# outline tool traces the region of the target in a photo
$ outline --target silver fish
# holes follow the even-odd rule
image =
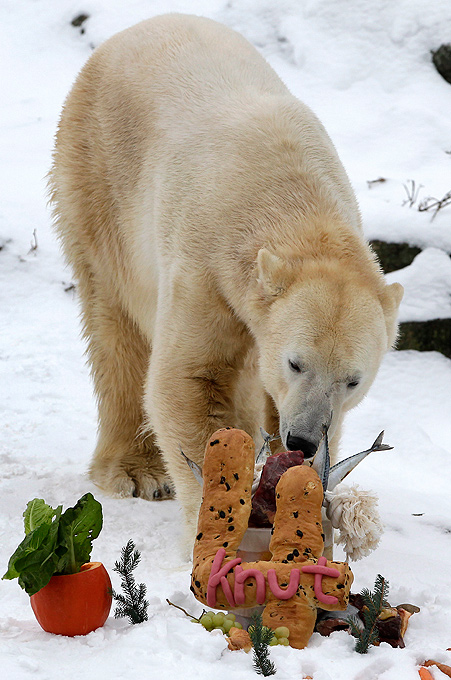
[[[203,485],[203,479],[202,470],[200,466],[196,463],[187,457],[179,445],[181,455],[182,455],[193,474],[195,478],[202,487]]]
[[[327,428],[323,427],[323,435],[311,465],[318,475],[322,483],[324,492],[327,490],[328,486],[330,470],[330,458]]]
[[[272,453],[269,445],[271,441],[273,441],[280,438],[280,435],[277,434],[271,435],[265,431],[261,426],[260,428],[260,432],[263,439],[263,444],[256,458],[255,464],[258,465],[261,463],[264,465],[267,459]]]
[[[382,441],[384,435],[384,431],[382,431],[369,449],[358,453],[349,457],[333,466],[330,470],[327,486],[327,490],[333,490],[364,458],[374,451],[382,451],[394,449],[393,447],[387,444],[383,444]]]
[[[264,465],[264,464],[260,463],[260,464],[254,466],[254,474],[253,481],[251,489],[251,497],[253,498],[255,493],[259,486],[263,469]]]

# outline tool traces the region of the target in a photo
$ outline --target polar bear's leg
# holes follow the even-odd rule
[[[242,367],[239,373],[233,397],[236,417],[234,422],[237,429],[241,429],[248,433],[253,438],[255,446],[256,452],[260,450],[263,441],[260,430],[261,427],[265,428],[265,394],[263,386],[260,379],[258,361],[258,353],[257,349],[254,345],[247,353]]]
[[[180,447],[190,459],[202,466],[206,444],[212,433],[222,427],[234,427],[239,418],[236,412],[235,395],[239,377],[252,341],[244,326],[213,293],[206,291],[204,286],[201,294],[183,297],[172,304],[170,300],[161,305],[162,312],[156,323],[154,343],[144,397],[145,409],[154,430],[169,473],[174,483],[177,497],[185,513],[187,542],[193,544],[201,498],[201,488],[180,453]]]
[[[150,352],[149,344],[136,326],[115,300],[111,290],[105,291],[93,275],[87,276],[86,271],[78,277],[85,336],[88,342],[88,352],[98,404],[99,427],[98,432],[98,441],[90,469],[91,479],[106,492],[116,496],[137,496],[150,500],[159,500],[173,496],[172,485],[166,473],[160,453],[155,443],[153,433],[146,429],[142,403],[144,379]]]

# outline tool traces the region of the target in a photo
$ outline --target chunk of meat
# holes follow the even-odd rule
[[[303,464],[304,460],[304,455],[302,451],[287,451],[269,456],[263,469],[259,485],[252,500],[252,510],[249,521],[249,526],[254,527],[271,527],[273,523],[276,509],[276,486],[281,476],[288,468]]]

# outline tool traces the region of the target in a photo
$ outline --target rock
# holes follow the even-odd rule
[[[88,19],[89,19],[89,15],[87,14],[83,14],[83,13],[78,15],[71,21],[71,25],[75,27],[81,27],[84,22]]]
[[[428,321],[424,321],[404,322],[400,324],[400,335],[396,347],[398,350],[411,349],[422,351],[436,351],[440,352],[451,359],[451,319],[436,319]]]
[[[432,60],[435,67],[438,72],[447,82],[451,84],[451,43],[446,44],[442,44],[436,51],[431,52],[432,56]]]
[[[421,252],[421,248],[415,246],[411,246],[407,243],[386,242],[381,240],[371,240],[370,244],[380,260],[381,265],[385,273],[399,270],[411,264],[416,256]]]

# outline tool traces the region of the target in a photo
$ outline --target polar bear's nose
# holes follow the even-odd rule
[[[306,460],[313,457],[317,449],[317,445],[303,438],[294,436],[289,433],[287,439],[287,446],[288,450],[293,451],[302,451]]]

